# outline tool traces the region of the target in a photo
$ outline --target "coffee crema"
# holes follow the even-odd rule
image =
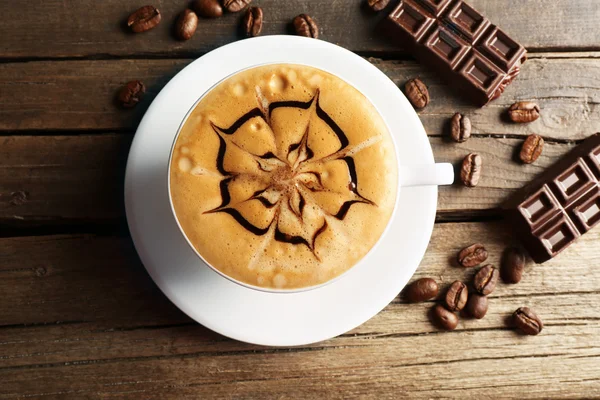
[[[170,172],[170,192],[177,220],[188,239],[204,260],[227,276],[248,284],[265,288],[294,289],[317,285],[337,277],[355,265],[377,242],[391,217],[397,193],[397,165],[393,143],[384,122],[372,104],[357,90],[339,78],[318,69],[301,65],[277,64],[258,67],[240,72],[219,83],[198,102],[183,125],[173,150]]]

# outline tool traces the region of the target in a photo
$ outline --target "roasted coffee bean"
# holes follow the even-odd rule
[[[520,153],[520,158],[523,163],[530,164],[536,161],[539,157],[541,155],[544,143],[544,139],[538,135],[532,134],[527,137],[522,146]]]
[[[512,121],[518,123],[526,123],[534,121],[538,119],[540,115],[540,109],[538,105],[533,102],[524,101],[515,103],[509,108],[509,116]]]
[[[8,202],[12,205],[17,206],[25,204],[28,201],[29,197],[29,193],[25,191],[19,190],[21,191],[12,192],[10,195],[11,200]]]
[[[135,106],[136,104],[140,102],[145,92],[145,88],[144,84],[140,81],[135,80],[127,83],[126,85],[122,87],[118,94],[118,100],[121,105],[126,108],[130,108]]]
[[[182,13],[178,18],[176,22],[175,30],[177,38],[181,40],[189,40],[193,36],[196,31],[198,24],[198,18],[196,14],[190,9],[185,9]]]
[[[404,296],[408,302],[413,303],[425,301],[434,298],[438,293],[439,288],[435,280],[430,278],[422,278],[415,281],[408,285],[404,291]]]
[[[440,327],[446,330],[452,330],[456,329],[459,320],[457,315],[453,312],[449,311],[441,305],[437,305],[433,308],[433,312],[432,314],[434,322]]]
[[[301,14],[294,18],[293,23],[295,30],[297,35],[302,36],[313,38],[318,38],[319,34],[318,27],[314,21],[311,17],[305,14]]]
[[[466,312],[474,318],[478,319],[482,319],[486,315],[488,308],[488,297],[477,294],[470,294],[466,307]]]
[[[471,122],[469,118],[459,113],[455,113],[451,121],[451,136],[454,141],[460,143],[464,142],[470,138],[471,134]]]
[[[525,255],[523,251],[517,248],[512,247],[507,249],[504,253],[503,256],[501,268],[501,276],[505,283],[517,283],[521,281],[524,268],[525,264]]]
[[[414,107],[418,109],[422,109],[429,104],[430,98],[428,90],[425,84],[418,78],[414,78],[409,80],[405,85],[405,92],[408,99]]]
[[[497,269],[490,264],[488,264],[480,269],[475,275],[473,284],[475,289],[478,293],[486,296],[492,293],[496,286],[498,279],[499,273]]]
[[[159,24],[161,20],[161,15],[158,9],[151,5],[147,5],[138,9],[129,16],[127,22],[127,26],[134,32],[138,33],[147,31],[153,28]]]
[[[541,320],[532,310],[527,307],[522,307],[517,309],[513,315],[514,324],[521,332],[527,335],[536,335],[540,333],[543,328],[543,324]]]
[[[243,25],[245,33],[248,37],[254,37],[259,35],[262,29],[263,21],[263,12],[261,8],[257,7],[250,7],[246,12],[243,21]]]
[[[461,180],[464,185],[468,187],[475,187],[479,182],[481,176],[482,166],[482,160],[481,156],[475,153],[471,153],[464,158],[462,165],[460,174]]]
[[[488,257],[488,252],[482,244],[476,243],[464,248],[460,251],[458,255],[457,260],[460,265],[464,267],[473,267],[478,265],[485,261]]]
[[[445,299],[445,304],[448,310],[453,311],[458,311],[462,310],[465,306],[467,302],[468,298],[468,291],[467,287],[464,283],[459,281],[455,281],[449,288],[446,294]]]
[[[251,0],[223,0],[223,5],[229,12],[233,12],[233,13],[241,11],[243,9],[251,3]]]
[[[368,3],[369,7],[375,11],[380,11],[382,10],[389,4],[390,0],[368,0]]]
[[[219,1],[217,0],[196,0],[192,3],[192,7],[197,14],[202,17],[209,18],[216,18],[222,16],[223,10]]]

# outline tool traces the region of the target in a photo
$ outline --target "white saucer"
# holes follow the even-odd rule
[[[173,303],[189,316],[203,325],[225,336],[245,342],[274,346],[294,346],[321,341],[343,333],[363,323],[378,313],[401,291],[419,265],[431,236],[436,210],[437,186],[403,188],[398,196],[396,210],[386,232],[375,248],[357,265],[337,281],[314,290],[287,294],[265,293],[240,286],[216,274],[196,256],[180,232],[170,210],[167,186],[168,159],[171,146],[182,120],[201,95],[226,76],[251,66],[269,63],[293,63],[309,65],[335,74],[353,85],[370,99],[382,115],[393,134],[400,163],[404,165],[419,165],[434,162],[431,147],[419,118],[398,87],[373,65],[351,52],[327,42],[294,36],[268,36],[236,42],[217,49],[193,62],[169,82],[156,98],[140,123],[130,151],[126,172],[125,191],[126,213],[132,237],[140,257],[154,281]]]

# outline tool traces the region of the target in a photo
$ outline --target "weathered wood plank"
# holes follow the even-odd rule
[[[0,291],[3,295],[3,306],[0,310],[1,325],[37,324],[50,323],[57,321],[110,322],[113,326],[129,326],[127,321],[136,321],[133,325],[169,324],[186,322],[181,313],[174,313],[175,308],[161,296],[139,263],[129,239],[79,235],[6,238],[0,240],[4,250],[0,267]],[[576,293],[594,293],[600,290],[600,269],[593,267],[600,262],[600,257],[594,245],[600,238],[600,230],[592,230],[558,258],[539,266],[528,265],[525,278],[519,285],[501,285],[492,296],[511,299],[529,295],[546,295]],[[498,266],[501,251],[513,241],[510,229],[500,223],[437,223],[428,251],[416,276],[433,276],[446,284],[458,279],[467,279],[475,270],[465,270],[452,265],[459,248],[476,241],[484,242],[490,253],[489,262]],[[408,320],[397,325],[409,324],[401,330],[406,333],[415,333],[414,329],[426,329],[417,325],[413,328]]]
[[[164,19],[157,28],[142,35],[130,35],[123,25],[129,13],[148,2],[140,0],[122,1],[117,0],[64,2],[59,0],[35,0],[26,3],[5,1],[0,4],[0,12],[4,17],[0,30],[0,47],[3,57],[77,57],[95,55],[128,56],[133,55],[197,55],[239,39],[238,26],[241,14],[229,14],[217,20],[202,20],[196,35],[189,42],[179,42],[173,38],[172,29],[177,14],[183,10],[187,3],[174,0],[165,0],[155,3],[162,13]],[[539,0],[525,0],[515,3],[508,0],[470,0],[472,5],[530,49],[597,49],[600,37],[596,24],[600,16],[600,6],[596,1],[580,0],[561,0],[550,2]],[[397,51],[399,47],[375,31],[375,26],[383,14],[375,15],[366,10],[362,0],[343,1],[315,0],[288,0],[284,6],[276,0],[254,1],[263,8],[265,13],[264,35],[289,33],[289,23],[299,13],[308,13],[315,18],[321,29],[321,38],[341,45],[355,51]]]
[[[467,115],[471,118],[474,133],[484,135],[526,135],[534,133],[550,138],[564,140],[578,140],[600,130],[600,118],[597,111],[600,100],[600,59],[595,59],[595,52],[593,58],[552,59],[544,57],[531,59],[524,65],[521,73],[500,98],[482,108],[477,108],[465,102],[454,90],[450,90],[444,82],[427,68],[411,62],[370,60],[400,86],[411,77],[419,76],[428,86],[432,101],[419,115],[429,135],[439,135],[447,131],[447,120],[457,111]],[[535,122],[528,124],[515,124],[507,121],[506,112],[509,106],[519,100],[535,100],[541,107],[541,117]]]
[[[150,102],[168,81],[191,60],[120,60],[118,61],[84,61],[12,63],[0,64],[0,129],[15,130],[92,129],[96,130],[109,129],[134,129]],[[115,102],[116,95],[121,86],[128,81],[139,78],[145,82],[147,92],[143,104],[133,109],[122,109]]]
[[[517,189],[526,185],[575,146],[575,144],[549,143],[545,144],[542,155],[534,164],[528,165],[523,164],[518,158],[518,154],[521,148],[523,140],[519,139],[487,138],[478,137],[461,144],[457,144],[446,138],[430,138],[436,162],[452,162],[455,166],[455,185],[439,187],[438,208],[438,219],[442,220],[468,216],[500,214],[499,206]],[[477,188],[467,188],[460,183],[460,168],[464,157],[471,152],[480,154],[483,159],[482,176]]]
[[[464,319],[454,333],[439,332],[426,318],[431,303],[412,305],[396,300],[372,320],[345,335],[322,343],[294,349],[273,350],[228,340],[192,323],[161,295],[140,266],[127,239],[80,236],[61,236],[0,239],[0,245],[5,251],[0,264],[0,290],[3,294],[0,320],[5,327],[0,327],[0,396],[52,394],[159,397],[245,394],[249,397],[320,397],[339,394],[345,398],[371,396],[379,398],[401,392],[418,397],[441,397],[459,394],[480,397],[494,389],[494,397],[505,397],[517,390],[527,398],[600,395],[600,310],[596,306],[600,298],[600,273],[596,267],[600,259],[594,245],[600,238],[600,232],[592,231],[557,259],[540,266],[528,264],[523,282],[517,285],[500,284],[492,296],[489,314],[481,321]],[[415,277],[432,276],[445,285],[456,279],[466,279],[470,274],[448,262],[460,247],[475,240],[483,240],[489,248],[491,263],[498,263],[500,251],[511,242],[511,234],[499,223],[438,223],[425,258]],[[506,326],[506,318],[520,305],[529,305],[538,311],[547,326],[539,337],[521,337]],[[50,322],[50,326],[22,326]]]
[[[188,59],[172,60],[116,60],[10,63],[0,64],[0,130],[9,131],[34,130],[134,130],[151,101],[173,75],[189,63]],[[538,58],[528,61],[518,79],[510,86],[502,97],[486,107],[480,109],[467,104],[431,71],[413,62],[370,60],[400,86],[411,77],[420,76],[430,88],[432,103],[419,114],[427,132],[434,137],[442,135],[449,118],[457,111],[470,115],[475,133],[483,135],[522,135],[536,133],[548,138],[567,140],[579,140],[600,129],[600,114],[597,110],[600,99],[600,60],[595,52],[579,58]],[[141,79],[148,86],[148,94],[142,103],[133,110],[123,110],[114,104],[115,94],[123,83],[132,79]],[[513,124],[505,121],[503,115],[514,100],[537,99],[542,109],[542,117],[532,124]]]
[[[414,340],[403,338],[390,338],[379,340],[362,340],[362,344],[305,351],[288,351],[272,353],[195,354],[158,358],[138,359],[38,367],[32,369],[0,370],[3,381],[0,395],[69,394],[73,396],[137,396],[145,398],[174,398],[183,393],[197,397],[276,398],[365,398],[394,398],[400,394],[425,398],[456,397],[461,394],[478,398],[488,397],[491,389],[494,398],[513,397],[516,391],[523,398],[574,397],[589,398],[599,394],[600,357],[592,346],[598,345],[597,328],[573,327],[561,329],[561,334],[549,334],[535,338],[522,338],[509,331],[507,335],[502,331],[478,332],[471,335],[449,334],[442,338],[437,335],[419,337]],[[590,348],[577,345],[577,341],[590,344]]]
[[[123,181],[125,161],[131,140],[131,135],[100,134],[96,135],[54,136],[7,136],[0,139],[0,222],[7,226],[25,227],[35,225],[82,223],[115,223],[124,217],[123,198]],[[547,144],[540,159],[534,165],[524,165],[512,159],[522,142],[518,139],[474,138],[463,144],[458,144],[433,136],[430,140],[437,161],[452,162],[458,167],[466,154],[473,151],[481,154],[484,160],[483,176],[478,188],[466,188],[459,184],[440,188],[438,204],[438,219],[462,218],[474,215],[496,214],[498,205],[516,189],[523,186],[575,145],[565,144]]]
[[[122,321],[107,321],[80,323],[51,324],[41,327],[0,328],[0,368],[27,368],[39,365],[53,367],[68,363],[89,364],[99,362],[113,362],[117,360],[196,355],[221,355],[249,353],[266,353],[282,351],[243,343],[225,338],[191,321],[143,326],[129,326],[141,322],[133,317],[128,325],[111,326]],[[441,339],[451,341],[479,335],[483,332],[493,331],[497,341],[515,341],[518,336],[504,320],[518,307],[524,304],[544,312],[545,334],[551,337],[576,334],[586,348],[591,345],[590,336],[600,332],[600,327],[596,321],[599,317],[595,305],[600,299],[600,293],[568,293],[536,296],[525,300],[525,296],[514,298],[493,298],[490,302],[490,311],[483,321],[465,319],[459,326],[457,333],[449,334],[437,331],[430,323],[426,315],[432,303],[416,305],[392,303],[381,313],[370,321],[348,333],[327,341],[295,348],[290,351],[315,350],[342,347],[357,347],[375,343],[384,346],[387,340],[401,338],[408,342],[423,344],[432,343]],[[446,362],[451,361],[452,354],[441,351],[433,361]],[[544,347],[546,341],[538,344],[541,352],[548,352],[549,348]],[[498,356],[506,356],[506,351],[500,351]],[[567,315],[574,315],[571,319],[563,320]]]
[[[0,221],[6,225],[22,225],[42,223],[96,222],[116,220],[124,215],[123,194],[124,169],[131,139],[130,135],[80,135],[80,136],[6,137],[0,138]]]

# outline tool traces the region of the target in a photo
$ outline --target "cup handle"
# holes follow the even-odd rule
[[[452,164],[448,163],[438,163],[434,164],[413,165],[400,167],[400,183],[401,187],[423,186],[430,185],[451,185],[454,181],[454,169]]]

